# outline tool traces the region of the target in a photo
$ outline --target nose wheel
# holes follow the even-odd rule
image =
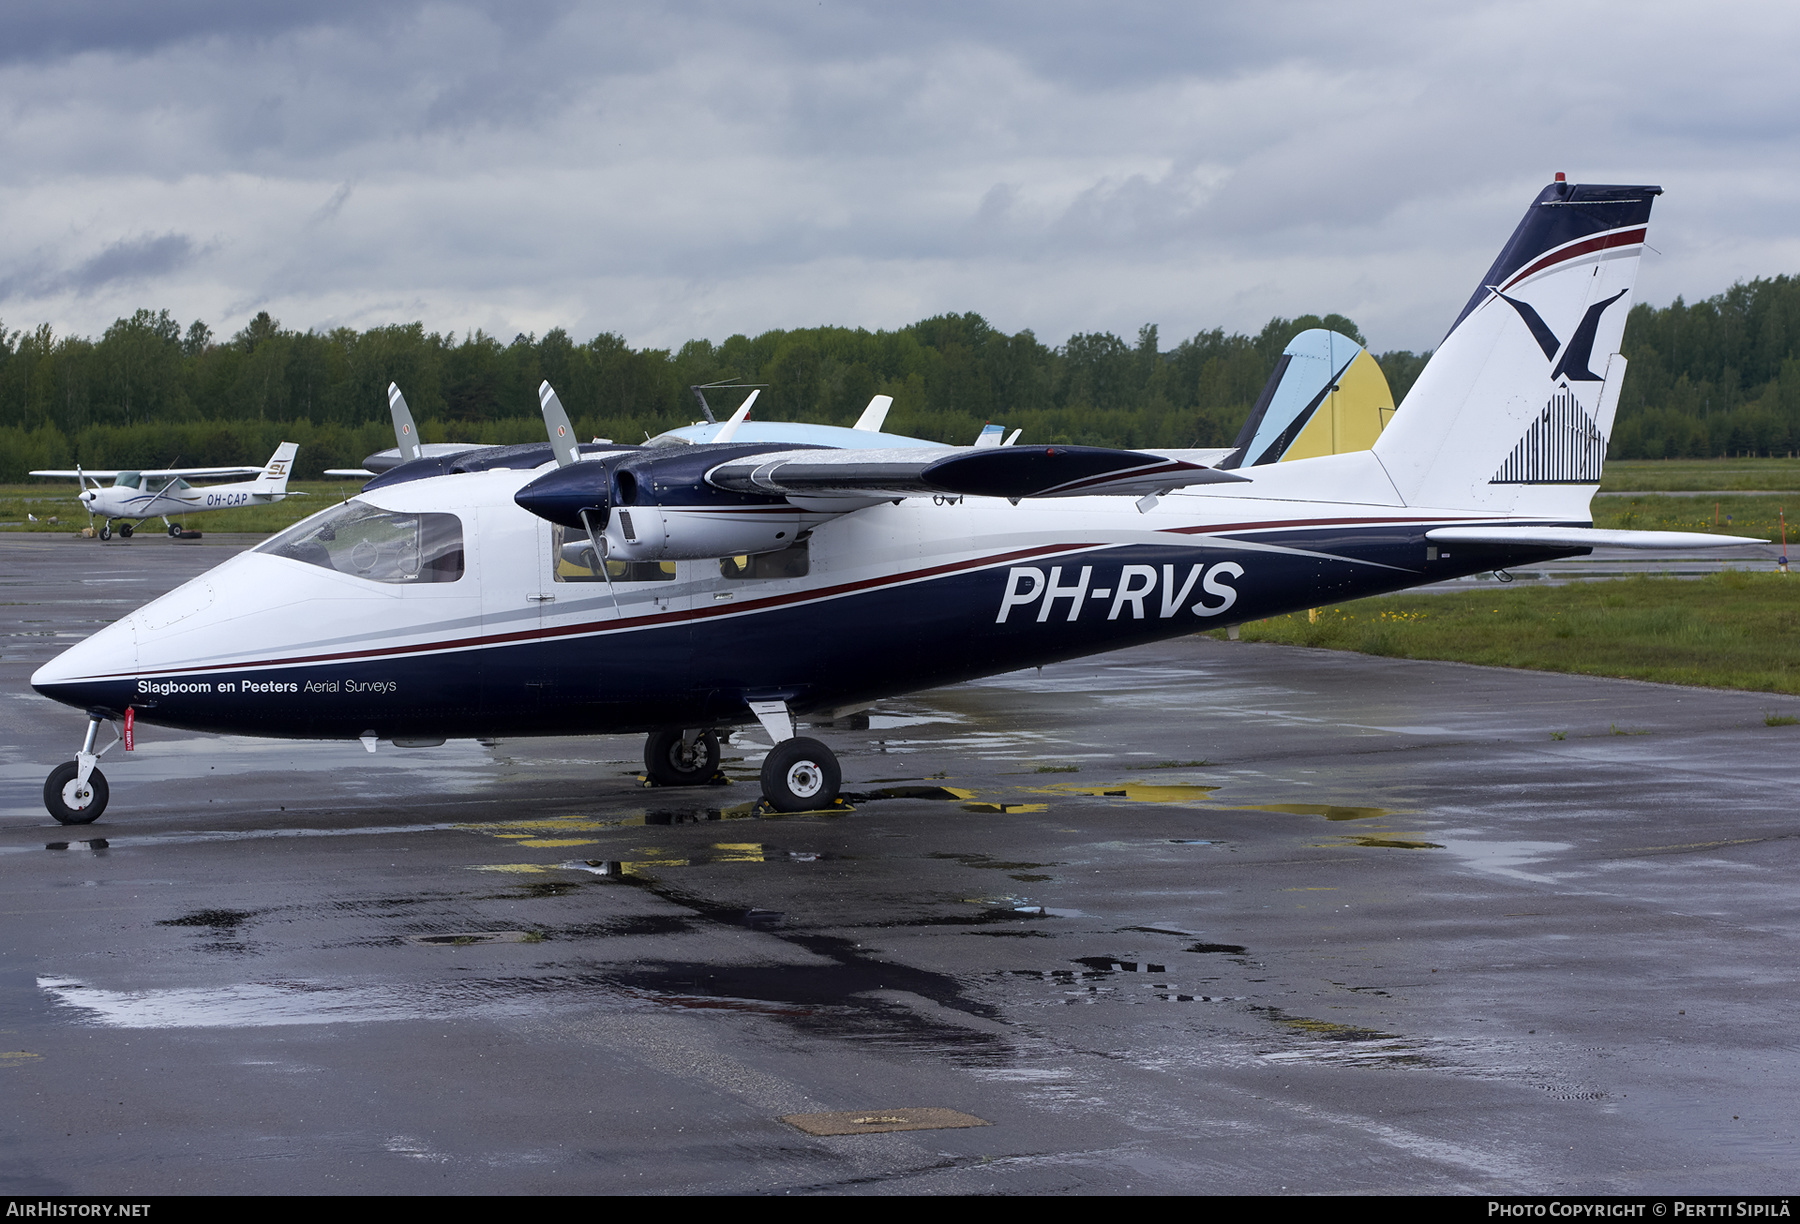
[[[109,798],[109,785],[99,768],[92,768],[84,782],[79,776],[80,768],[76,761],[67,761],[53,769],[44,786],[43,795],[47,810],[62,825],[90,824],[104,812]]]
[[[100,713],[91,713],[83,745],[74,760],[64,762],[51,771],[44,785],[43,796],[46,809],[59,823],[67,825],[92,823],[105,811],[109,797],[109,785],[97,765],[98,758],[121,740],[116,740],[98,753],[94,752],[100,725],[105,720]]]
[[[100,527],[97,534],[102,541],[110,540],[113,533],[110,519]]]

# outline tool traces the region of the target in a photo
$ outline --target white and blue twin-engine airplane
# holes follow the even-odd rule
[[[370,481],[361,492],[136,611],[44,665],[31,679],[37,691],[89,714],[83,748],[48,777],[46,807],[66,824],[94,820],[108,800],[95,749],[100,724],[116,720],[231,734],[423,744],[454,737],[644,732],[651,780],[677,786],[715,778],[719,728],[760,722],[776,741],[761,770],[764,798],[788,812],[828,807],[840,788],[837,761],[823,742],[794,735],[795,717],[826,720],[896,694],[1513,565],[1585,553],[1595,546],[1712,546],[1758,542],[1722,536],[1594,530],[1590,511],[1626,366],[1618,351],[1656,187],[1575,185],[1558,179],[1538,196],[1372,449],[1272,462],[1238,451],[1138,453],[1065,445],[796,445],[795,436],[737,441],[743,413],[702,439],[649,446],[575,445],[549,386],[540,389],[554,444],[414,459]]]
[[[153,517],[161,518],[170,535],[179,539],[185,529],[180,522],[170,522],[170,516],[182,517],[206,511],[278,502],[290,495],[286,488],[297,451],[296,443],[282,442],[263,467],[213,467],[146,470],[33,470],[32,477],[75,477],[82,487],[78,496],[90,518],[102,517],[98,535],[103,540],[110,539],[114,522],[126,519],[119,528],[120,535],[130,539],[136,527]],[[190,486],[189,479],[228,476],[249,475],[255,479],[225,484]],[[101,485],[103,479],[112,479],[112,485]]]

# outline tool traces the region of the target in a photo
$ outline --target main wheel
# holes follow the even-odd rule
[[[647,739],[644,756],[646,769],[652,781],[662,786],[688,786],[705,784],[717,774],[720,755],[719,739],[713,731],[708,730],[686,744],[680,730],[653,732]]]
[[[103,541],[109,540],[113,534],[110,522],[102,525],[98,532],[99,538]]]
[[[172,538],[178,539],[182,537],[183,529],[179,523],[171,523],[168,527],[168,535]]]
[[[133,524],[123,524],[118,531],[122,538],[128,539],[132,537],[135,529]]]
[[[47,810],[60,824],[89,824],[102,814],[108,802],[109,788],[105,778],[98,768],[91,771],[85,787],[78,786],[76,780],[79,770],[76,761],[65,761],[51,772],[44,786],[43,795]]]
[[[821,742],[807,737],[795,737],[778,743],[765,758],[761,772],[761,786],[765,798],[777,811],[794,812],[818,810],[829,807],[838,797],[841,781],[840,768],[831,750]]]

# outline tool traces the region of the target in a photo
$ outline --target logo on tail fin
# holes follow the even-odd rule
[[[1594,421],[1567,387],[1555,393],[1489,482],[1493,484],[1595,484],[1600,480],[1607,442]]]
[[[1565,347],[1530,304],[1502,293],[1495,288],[1494,293],[1517,311],[1544,353],[1546,360],[1556,362],[1550,374],[1552,381],[1566,377],[1571,381],[1602,381],[1603,376],[1591,372],[1589,365],[1600,319],[1606,310],[1626,295],[1630,290],[1621,290],[1613,296],[1590,306]]]

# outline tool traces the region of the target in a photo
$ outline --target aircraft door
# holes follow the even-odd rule
[[[531,729],[547,707],[545,688],[554,682],[555,668],[550,657],[553,644],[544,641],[541,634],[557,597],[549,559],[549,524],[509,503],[482,506],[477,510],[481,585],[481,635],[484,647],[478,652],[482,709],[496,732]]]

